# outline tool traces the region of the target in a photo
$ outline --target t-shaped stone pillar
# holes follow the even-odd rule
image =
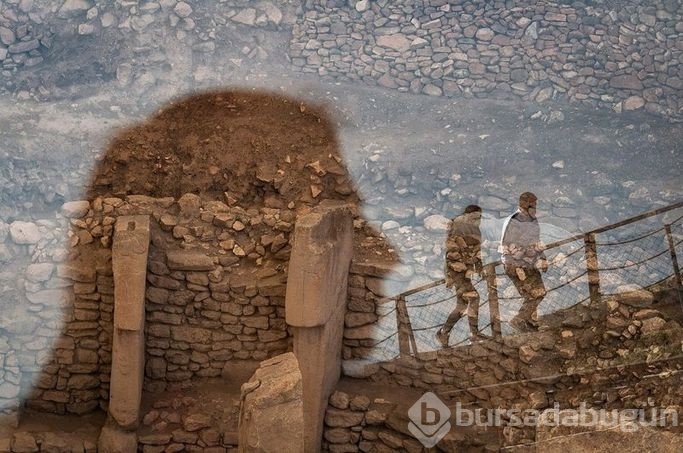
[[[293,247],[289,267],[285,308],[287,323],[293,327],[294,343],[294,353],[299,363],[302,377],[305,436],[304,440],[305,452],[320,451],[324,416],[328,399],[338,381],[341,371],[341,352],[346,303],[348,275],[352,252],[353,227],[351,208],[347,205],[331,202],[323,202],[310,213],[298,219],[295,226]]]
[[[146,274],[150,237],[150,222],[148,216],[123,216],[118,218],[115,228],[112,250],[112,262],[114,278],[114,324],[109,408],[107,421],[100,434],[98,451],[102,453],[125,453],[137,451],[137,432],[144,375],[144,310]]]

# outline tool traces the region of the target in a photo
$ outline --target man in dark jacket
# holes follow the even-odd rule
[[[530,192],[525,192],[520,196],[518,210],[505,220],[502,233],[501,242],[502,262],[507,274],[524,300],[518,314],[509,322],[516,328],[523,331],[536,329],[538,325],[537,318],[537,307],[547,293],[539,269],[545,272],[548,266],[543,246],[540,240],[540,228],[536,215],[537,196]]]
[[[446,241],[445,279],[447,287],[455,287],[457,301],[456,306],[436,335],[443,347],[447,347],[450,333],[454,326],[465,313],[467,313],[471,333],[474,337],[479,334],[478,325],[479,295],[472,282],[473,273],[482,273],[480,224],[481,220],[481,208],[475,205],[468,205],[463,213],[449,222],[448,235]]]

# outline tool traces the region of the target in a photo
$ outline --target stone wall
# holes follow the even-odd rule
[[[7,225],[1,225],[0,252],[3,264],[0,280],[0,298],[3,302],[0,330],[0,348],[4,356],[4,375],[0,375],[0,408],[13,413],[23,399],[29,408],[59,413],[83,413],[93,409],[106,400],[111,346],[110,330],[113,307],[113,284],[108,246],[114,220],[104,214],[104,205],[92,206],[86,202],[66,203],[57,217],[31,222],[17,220]]]
[[[396,451],[423,452],[423,446],[407,432],[408,420],[405,420],[404,433],[396,430],[389,418],[398,405],[381,398],[372,398],[362,394],[348,394],[337,390],[330,398],[330,404],[326,412],[324,438],[322,450],[327,452],[382,451]]]
[[[683,80],[680,75],[683,46],[680,2],[669,0],[650,2],[570,2],[517,0],[448,2],[444,0],[403,1],[363,0],[350,2],[344,1],[311,2],[294,27],[291,45],[292,63],[303,71],[339,80],[362,81],[401,91],[438,96],[511,96],[538,102],[558,99],[621,111],[641,109],[675,119],[681,118]]]
[[[520,0],[448,2],[444,0],[329,0],[322,2],[223,1],[201,8],[188,2],[162,1],[142,5],[122,3],[99,4],[83,1],[16,0],[0,4],[0,68],[10,81],[0,88],[18,94],[20,99],[65,95],[71,89],[62,83],[78,74],[79,81],[90,87],[102,79],[116,78],[122,86],[131,85],[136,92],[144,92],[166,75],[155,63],[168,61],[173,51],[160,44],[151,58],[133,58],[140,50],[126,40],[134,36],[147,46],[155,39],[176,39],[200,55],[221,54],[228,46],[216,39],[216,27],[248,27],[258,30],[282,30],[285,38],[291,31],[290,58],[295,69],[338,80],[358,81],[408,92],[439,96],[517,97],[538,102],[557,99],[620,111],[642,109],[679,121],[683,83],[680,74],[683,25],[680,2],[673,0],[615,2],[598,0],[569,2]],[[241,49],[244,57],[258,61],[270,57],[263,45],[250,43]],[[194,83],[220,82],[209,66],[201,63],[193,76]],[[59,57],[77,45],[83,52],[64,63]]]
[[[0,409],[15,421],[19,404],[42,411],[80,414],[107,405],[111,357],[114,288],[111,263],[111,239],[116,218],[125,215],[151,215],[152,240],[148,270],[146,300],[146,390],[160,390],[188,386],[193,377],[218,376],[228,360],[251,359],[260,360],[291,350],[291,341],[285,324],[284,301],[286,288],[284,274],[290,250],[289,234],[293,227],[294,213],[287,209],[264,208],[247,210],[215,201],[204,202],[194,195],[185,195],[178,200],[131,196],[125,199],[111,198],[66,203],[52,219],[16,220],[8,224],[0,223],[0,259],[4,263],[0,276],[0,299],[4,304],[0,321],[0,355],[2,367],[0,378]]]

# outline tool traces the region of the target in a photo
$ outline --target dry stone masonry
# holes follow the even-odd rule
[[[116,331],[114,319],[115,276],[112,267],[112,242],[115,224],[127,228],[129,215],[149,218],[151,243],[141,276],[146,276],[144,295],[144,319],[122,318],[123,335],[134,331],[143,320],[145,325],[144,386],[146,393],[189,388],[193,378],[220,376],[227,361],[266,359],[291,349],[291,341],[285,322],[285,271],[290,249],[289,238],[295,214],[287,209],[248,210],[214,201],[203,201],[191,194],[176,200],[134,196],[65,203],[55,219],[18,220],[0,227],[3,246],[13,258],[0,272],[3,300],[19,302],[2,307],[0,398],[3,426],[17,426],[22,400],[27,408],[60,414],[82,414],[109,407],[112,342]]]
[[[7,1],[0,5],[0,68],[9,81],[15,73],[19,76],[2,87],[23,99],[67,94],[70,88],[57,82],[70,76],[73,63],[78,66],[85,85],[105,78],[115,78],[118,84],[140,94],[153,89],[158,81],[169,79],[159,68],[133,57],[139,52],[152,52],[149,60],[162,66],[172,61],[182,67],[189,65],[184,56],[177,60],[173,46],[183,45],[194,53],[199,64],[186,74],[194,84],[216,84],[225,79],[205,59],[225,54],[220,39],[224,29],[274,33],[290,40],[289,57],[294,69],[337,80],[359,81],[392,89],[435,96],[516,97],[541,103],[554,99],[621,111],[642,109],[675,120],[681,120],[681,61],[683,25],[680,2],[673,0],[615,2],[611,1],[539,2],[527,0],[448,2],[444,0],[399,1],[379,0],[328,0],[321,2],[220,1],[200,8],[190,2],[164,1],[99,4],[87,1]],[[238,68],[243,59],[258,62],[273,60],[272,51],[260,40],[244,41],[238,52],[227,54]],[[69,64],[55,64],[54,54],[62,52],[70,42],[78,42],[84,50],[82,59],[76,58]],[[167,47],[154,42],[162,37],[161,42],[174,42]],[[96,64],[84,64],[90,54]],[[126,41],[134,36],[141,46]]]
[[[320,4],[311,2],[294,27],[291,46],[292,63],[303,71],[339,80],[364,82],[402,91],[435,96],[519,97],[541,103],[554,98],[622,111],[644,108],[650,112],[680,119],[683,82],[680,75],[683,25],[680,2],[669,0],[653,2],[541,2],[521,0],[448,2],[444,0],[406,1],[369,0],[365,1],[327,1]]]

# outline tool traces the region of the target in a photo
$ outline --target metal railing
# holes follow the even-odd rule
[[[674,276],[682,311],[681,292],[683,288],[677,250],[683,241],[683,215],[670,222],[661,222],[653,229],[643,232],[628,231],[625,235],[621,229],[683,207],[683,201],[671,205],[646,212],[622,221],[547,244],[545,250],[551,265],[544,278],[549,288],[539,310],[547,313],[585,303],[599,304],[603,296],[623,292],[638,282],[638,287],[648,287]],[[385,320],[385,328],[380,330],[382,338],[375,342],[375,347],[384,351],[384,357],[394,349],[401,356],[412,355],[425,350],[435,349],[435,333],[442,325],[453,307],[454,291],[445,288],[445,278],[378,301],[379,321]],[[501,337],[505,331],[501,320],[508,318],[522,299],[502,271],[502,262],[496,261],[485,265],[480,277],[472,281],[480,294],[486,292],[479,307],[479,313],[485,314],[478,330],[494,337]],[[450,346],[457,346],[468,341],[468,335],[453,342]],[[504,308],[505,316],[501,316],[501,301],[505,301]]]

